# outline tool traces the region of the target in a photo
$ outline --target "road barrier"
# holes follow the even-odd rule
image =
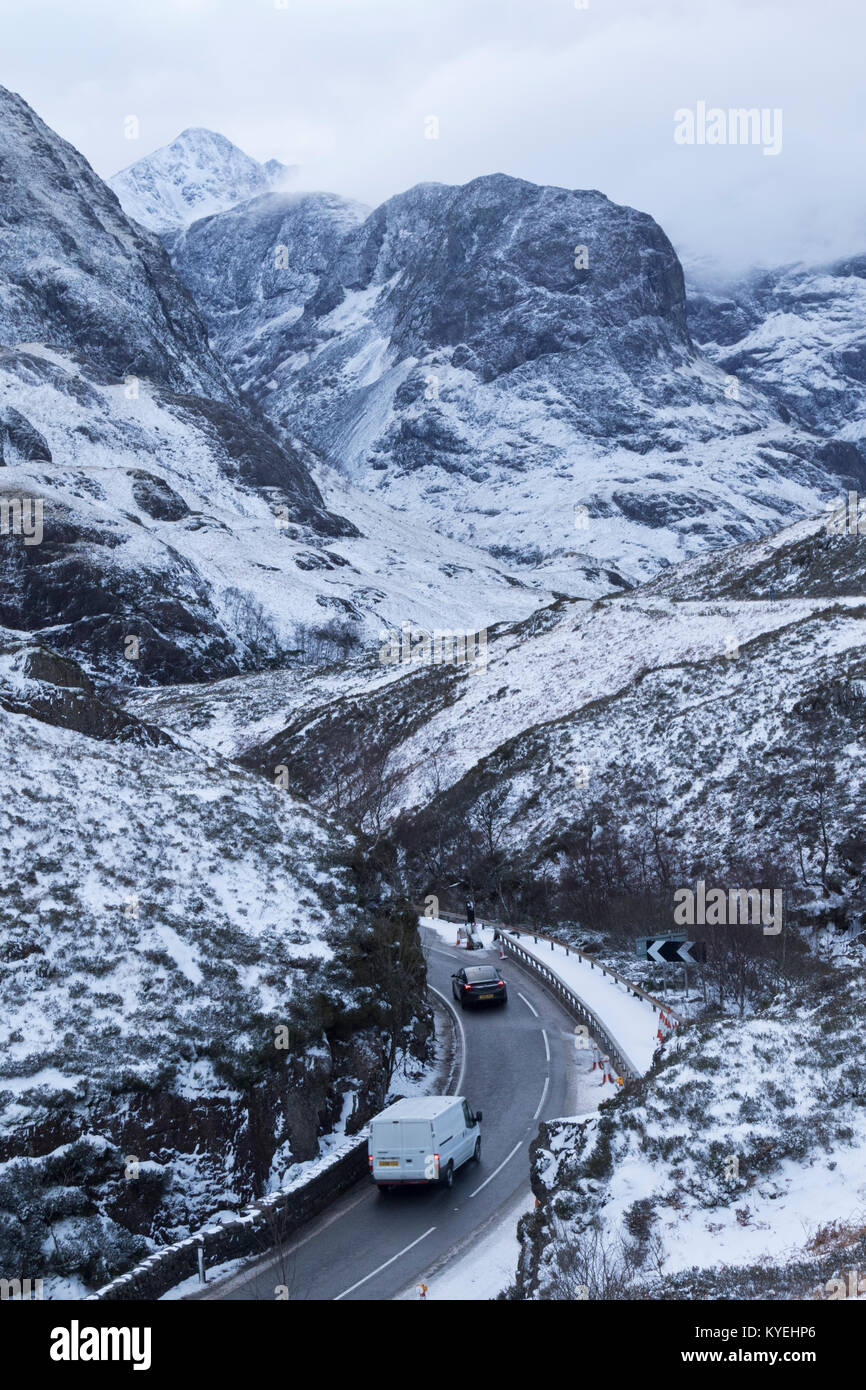
[[[288,1188],[251,1203],[233,1219],[221,1224],[211,1224],[178,1242],[158,1249],[149,1257],[89,1296],[85,1301],[155,1300],[188,1278],[231,1259],[265,1253],[277,1246],[304,1223],[317,1214],[368,1171],[366,1130],[317,1162],[313,1171],[299,1179]],[[275,1272],[275,1286],[281,1283],[280,1275]]]
[[[487,927],[512,936],[531,936],[536,945],[540,940],[549,943],[552,951],[556,945],[564,950],[567,956],[572,955],[588,964],[591,969],[596,969],[623,985],[633,996],[641,998],[650,1004],[655,1012],[662,1012],[678,1024],[683,1022],[682,1016],[678,1014],[662,1001],[653,996],[611,966],[607,965],[583,951],[557,938],[548,936],[534,929],[509,927],[499,922],[489,921]],[[447,921],[463,921],[459,915],[441,911],[438,916]],[[419,914],[424,915],[424,907],[417,907]]]
[[[605,1048],[605,1058],[612,1058],[620,1075],[634,1078],[642,1074],[609,1032],[597,1014],[553,971],[515,941],[506,936],[505,940],[509,954],[513,954],[518,960],[542,979],[577,1021],[587,1026],[593,1039]]]
[[[551,953],[556,946],[612,979],[624,987],[630,994],[647,1002],[658,1015],[660,1020],[665,1019],[677,1024],[683,1020],[671,1008],[613,968],[573,946],[532,929],[517,929],[498,922],[487,922],[485,926],[498,930],[510,954],[543,980],[578,1021],[590,1028],[593,1037],[602,1045],[622,1076],[636,1077],[642,1073],[630,1059],[599,1017],[557,973],[520,945],[520,935],[531,937],[536,946],[541,941],[550,943]],[[456,913],[440,912],[439,916],[447,921],[462,921]],[[423,907],[417,910],[423,914]]]

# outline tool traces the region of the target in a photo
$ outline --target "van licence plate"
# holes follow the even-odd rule
[[[479,998],[483,1000],[490,999],[494,997],[493,993],[480,994]]]
[[[395,1159],[396,1160],[383,1160],[379,1159],[378,1162],[378,1166],[399,1166],[399,1161]]]

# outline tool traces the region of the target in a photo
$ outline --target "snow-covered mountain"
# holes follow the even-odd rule
[[[297,166],[287,166],[274,159],[261,164],[247,155],[224,136],[204,128],[191,128],[184,131],[172,142],[137,161],[108,180],[128,216],[161,235],[177,232],[196,220],[224,210],[267,191],[285,187],[297,173]]]
[[[855,489],[866,485],[866,256],[855,256],[821,267],[797,265],[756,273],[734,283],[704,283],[697,275],[689,293],[689,323],[694,337],[720,368],[774,400],[782,417],[824,437],[814,456]]]
[[[129,220],[81,154],[51,131],[20,97],[0,87],[0,162],[4,191],[0,206],[0,342],[15,348],[37,341],[82,357],[92,369],[112,378],[145,377],[165,388],[227,401],[236,397],[224,369],[208,346],[207,333],[187,291],[177,278],[159,240]]]
[[[329,510],[303,456],[248,403],[242,403],[226,371],[208,345],[206,328],[157,237],[129,219],[80,155],[48,129],[20,98],[0,89],[4,192],[0,218],[0,489],[3,499],[26,498],[44,509],[44,537],[31,547],[12,534],[0,546],[0,623],[24,633],[51,631],[51,644],[82,660],[90,671],[125,681],[205,680],[281,660],[297,646],[297,625],[370,629],[409,619],[442,626],[476,626],[498,612],[523,616],[551,594],[543,579],[520,583],[479,551],[425,534],[407,551],[403,517],[357,490],[325,467],[321,475],[335,507]],[[601,592],[611,586],[597,571],[586,574],[584,592]],[[127,660],[130,636],[137,656]]]
[[[564,572],[587,556],[634,581],[693,553],[759,535],[817,508],[828,471],[812,459],[815,440],[786,424],[765,396],[744,386],[734,397],[727,374],[695,349],[688,333],[682,271],[669,240],[651,218],[593,192],[544,187],[496,174],[458,187],[421,184],[369,213],[330,196],[264,197],[193,225],[173,246],[174,263],[190,287],[235,378],[281,428],[347,473],[357,484],[407,510],[420,524],[483,547],[494,556]]]
[[[805,858],[811,830],[793,829],[816,746],[833,786],[826,793],[831,866],[826,866],[853,915],[865,911],[862,855],[847,859],[846,842],[866,797],[866,763],[858,742],[866,711],[864,565],[856,537],[832,536],[816,520],[802,522],[772,538],[694,560],[639,590],[591,603],[563,600],[523,621],[490,630],[484,665],[431,664],[419,642],[406,666],[383,664],[373,656],[338,674],[313,675],[290,686],[270,675],[228,681],[208,691],[139,692],[129,704],[136,716],[189,736],[272,777],[280,764],[288,768],[293,785],[325,809],[363,783],[365,749],[375,748],[380,758],[384,816],[420,875],[413,892],[439,892],[441,884],[426,877],[431,861],[483,823],[491,787],[505,794],[496,814],[496,840],[515,877],[524,887],[567,853],[568,838],[591,802],[620,820],[623,841],[643,842],[642,798],[652,797],[657,832],[670,837],[670,865],[683,845],[687,866],[704,861],[720,872],[750,858],[781,867],[799,836]]]

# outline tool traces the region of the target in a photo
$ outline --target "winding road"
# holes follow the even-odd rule
[[[290,1300],[391,1300],[431,1270],[442,1270],[528,1190],[528,1150],[541,1119],[589,1111],[596,1097],[589,1071],[591,1055],[575,1048],[573,1020],[535,978],[509,959],[504,966],[510,996],[504,1009],[456,1011],[463,1046],[453,1090],[483,1112],[483,1149],[481,1165],[470,1162],[456,1173],[453,1188],[421,1187],[382,1196],[366,1178],[298,1232],[281,1252],[267,1256],[200,1292],[199,1298],[274,1301],[277,1286],[285,1286]],[[453,948],[438,935],[425,930],[429,985],[451,1002],[450,974],[468,961],[466,951]],[[475,964],[499,959],[492,949],[468,957]]]

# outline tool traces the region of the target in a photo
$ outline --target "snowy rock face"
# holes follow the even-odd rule
[[[42,508],[42,539],[30,546],[14,531],[0,536],[0,623],[19,633],[51,633],[50,643],[96,675],[138,684],[206,681],[291,660],[298,624],[314,631],[333,623],[373,632],[406,619],[459,628],[489,620],[492,613],[517,617],[550,598],[550,587],[516,582],[483,553],[421,534],[408,549],[402,519],[337,475],[327,478],[328,506],[307,468],[309,454],[292,447],[249,401],[241,404],[229,375],[211,351],[202,319],[157,238],[127,218],[113,195],[77,153],[50,131],[18,97],[2,92],[0,143],[0,504],[4,509]],[[364,214],[341,210],[334,199],[335,233],[311,255],[311,293],[341,234]],[[596,594],[610,585],[588,566],[577,590]],[[319,212],[309,219],[319,234]]]
[[[815,456],[832,472],[861,490],[866,481],[866,256],[858,256],[823,267],[794,266],[757,274],[730,285],[696,285],[689,296],[689,319],[693,335],[707,353],[722,369],[761,391],[775,402],[783,420],[795,422],[823,437]]]
[[[222,367],[209,348],[206,331],[183,285],[179,282],[158,239],[127,220],[115,198],[77,151],[50,130],[20,97],[0,87],[0,342],[15,346],[39,341],[82,354],[93,369],[116,378],[139,375],[174,390],[231,400],[234,393]]]
[[[284,187],[297,172],[297,166],[287,166],[272,158],[262,165],[247,155],[222,135],[202,128],[186,129],[173,143],[139,160],[108,181],[129,217],[160,234],[176,232],[198,219],[221,211],[273,189]]]
[[[331,194],[309,193],[301,194],[269,193],[213,218],[202,219],[171,241],[172,261],[207,316],[215,339],[230,356],[239,386],[266,399],[260,384],[292,350],[292,328],[330,274],[346,235],[364,221],[369,209]]]
[[[755,391],[730,392],[727,375],[695,350],[689,335],[682,272],[673,248],[653,219],[593,192],[544,187],[496,174],[459,187],[420,185],[390,200],[361,221],[359,208],[319,195],[293,201],[266,197],[197,224],[173,248],[174,263],[193,292],[239,382],[277,422],[368,490],[378,492],[425,524],[514,562],[566,566],[589,556],[637,579],[698,551],[757,536],[816,508],[827,470],[811,461],[812,440],[786,426],[774,407]]]

